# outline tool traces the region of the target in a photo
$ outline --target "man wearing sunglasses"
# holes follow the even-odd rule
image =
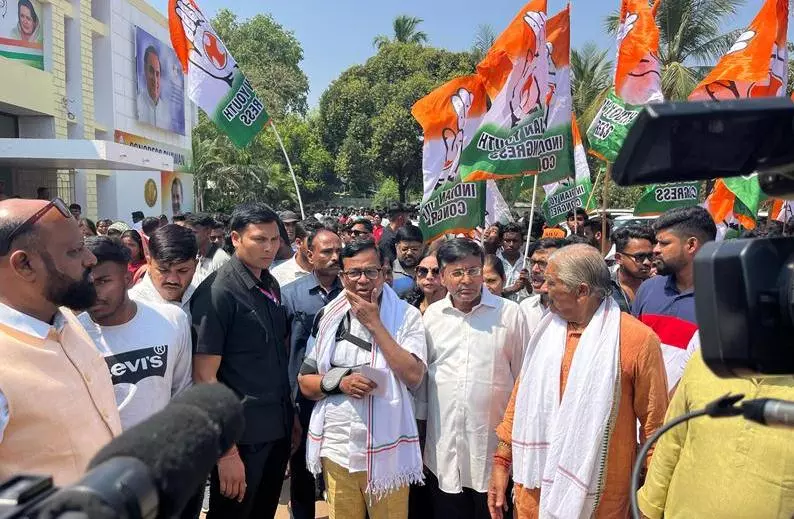
[[[52,474],[56,486],[70,485],[79,478],[96,452],[122,431],[111,379],[103,359],[69,308],[80,310],[90,307],[97,298],[90,273],[97,260],[83,245],[83,237],[77,223],[62,200],[53,201],[14,199],[0,202],[0,359],[0,481],[18,473]]]
[[[652,229],[646,225],[628,225],[614,231],[611,238],[615,248],[615,260],[618,268],[612,275],[613,297],[618,304],[622,312],[630,313],[631,305],[642,282],[651,277],[651,269],[654,257],[653,250],[655,243],[655,235]]]

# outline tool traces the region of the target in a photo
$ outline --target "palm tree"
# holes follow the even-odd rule
[[[477,29],[471,51],[476,61],[478,62],[482,60],[493,45],[497,37],[497,35],[493,27],[487,24],[480,24]]]
[[[599,49],[594,43],[588,42],[579,50],[573,49],[571,53],[572,101],[574,112],[577,116],[580,128],[587,129],[603,103],[605,97],[613,82],[613,63],[607,57],[608,51]]]
[[[733,16],[746,0],[662,0],[656,18],[660,31],[660,58],[662,66],[662,89],[666,99],[675,100],[686,99],[698,83],[733,44],[741,30],[722,33],[721,29],[727,18]],[[614,35],[617,31],[619,22],[619,14],[615,12],[608,16],[605,22],[607,31]]]
[[[389,43],[409,43],[422,44],[428,42],[428,36],[425,32],[417,30],[418,26],[423,22],[422,18],[405,15],[400,15],[395,18],[393,25],[394,38],[392,39],[385,35],[378,35],[373,40],[373,45],[378,49]]]

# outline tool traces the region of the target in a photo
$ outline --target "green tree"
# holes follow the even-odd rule
[[[330,154],[335,157],[335,173],[344,183],[351,194],[364,195],[372,192],[377,182],[392,178],[397,184],[400,201],[405,201],[410,191],[420,191],[422,146],[421,141],[421,129],[410,113],[413,104],[438,86],[454,77],[473,73],[476,63],[471,53],[455,53],[411,43],[391,43],[380,48],[377,53],[364,64],[355,66],[343,72],[321,96],[318,117],[319,131],[323,143]]]
[[[478,62],[482,60],[493,45],[498,35],[490,24],[480,24],[477,29],[471,51],[474,58]]]
[[[418,26],[423,22],[423,19],[406,15],[401,15],[396,17],[393,23],[393,40],[385,35],[378,35],[373,40],[373,44],[378,50],[390,43],[408,43],[423,44],[428,42],[428,36],[425,32],[417,30]]]
[[[662,88],[665,98],[671,100],[682,100],[687,98],[701,80],[733,44],[740,31],[723,32],[722,28],[727,20],[735,15],[738,8],[744,4],[746,0],[663,0],[660,4],[656,19],[660,29],[660,58],[662,66]],[[616,34],[619,23],[619,13],[614,12],[605,20],[605,27],[610,34]]]
[[[599,49],[594,43],[588,42],[580,50],[572,49],[571,55],[572,101],[574,112],[577,116],[580,127],[584,132],[595,117],[613,83],[613,63],[607,57],[608,51]]]
[[[298,65],[303,59],[303,50],[299,42],[291,31],[287,31],[268,14],[258,14],[251,18],[239,22],[234,12],[224,8],[219,11],[212,21],[213,26],[263,101],[270,115],[277,119],[289,112],[303,114],[307,111],[308,78]]]
[[[387,177],[381,184],[378,190],[373,197],[373,205],[377,207],[387,207],[391,202],[395,202],[399,200],[399,192],[397,182],[393,179]]]

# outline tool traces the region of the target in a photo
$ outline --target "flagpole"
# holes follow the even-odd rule
[[[535,205],[536,195],[536,191],[538,183],[538,178],[539,174],[536,174],[534,177],[531,206],[529,222],[528,223],[528,230],[527,237],[525,245],[524,258],[524,267],[525,269],[528,260],[527,256],[529,252],[529,248],[531,240],[531,235],[532,225],[534,221]]]
[[[612,164],[608,161],[606,165],[605,178],[603,179],[602,192],[602,204],[601,227],[601,243],[602,255],[607,255],[609,243],[607,239],[607,212],[609,188],[609,179],[611,176]]]
[[[601,178],[604,169],[600,169],[592,186],[591,191],[584,208],[583,209],[587,210],[588,206],[589,207],[595,192],[597,191],[598,183]]]
[[[306,219],[300,191],[296,176],[293,169],[292,165],[284,145],[280,135],[272,119],[270,121],[270,125],[274,132],[286,160],[293,181],[297,196],[302,220]]]

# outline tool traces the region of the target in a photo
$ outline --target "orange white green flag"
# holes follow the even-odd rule
[[[171,40],[176,53],[188,78],[187,84],[188,96],[195,103],[226,133],[237,147],[245,147],[270,119],[264,106],[238,65],[194,0],[169,0],[168,17]]]
[[[485,195],[486,187],[484,182],[462,182],[459,173],[462,152],[469,144],[482,123],[487,105],[486,90],[481,78],[477,74],[454,79],[439,87],[412,106],[412,114],[423,129],[423,177],[424,191],[420,215],[420,226],[426,239],[431,240],[442,234],[464,232],[482,225],[485,217]]]
[[[491,106],[484,118],[482,126],[462,154],[460,172],[462,178],[467,181],[516,177],[541,173],[550,174],[549,182],[563,178],[567,172],[556,177],[556,154],[565,147],[565,135],[547,135],[546,128],[548,93],[548,49],[546,43],[546,0],[531,0],[522,9],[496,41],[477,68],[491,100]]]
[[[755,18],[708,76],[702,81],[690,96],[689,100],[713,100],[717,101],[757,97],[784,96],[786,91],[788,68],[787,36],[789,7],[788,0],[766,0]],[[759,205],[763,198],[756,174],[741,177],[717,179],[713,190],[704,205],[718,224],[733,217],[746,229],[755,228]]]
[[[622,0],[619,29],[617,39],[617,61],[615,73],[615,84],[587,132],[592,154],[608,162],[614,162],[633,123],[646,104],[663,101],[659,56],[659,31],[655,18],[659,4],[659,0],[651,7],[648,0]]]

